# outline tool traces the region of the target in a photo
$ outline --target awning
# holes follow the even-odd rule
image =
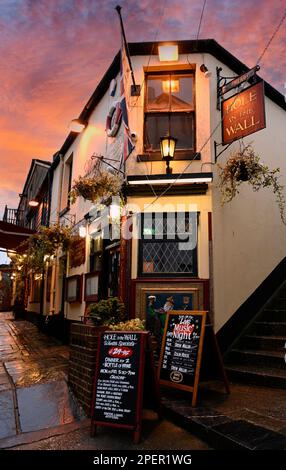
[[[31,235],[35,233],[35,231],[27,228],[15,225],[4,221],[0,221],[0,248],[12,250],[16,250],[19,245],[24,241]]]

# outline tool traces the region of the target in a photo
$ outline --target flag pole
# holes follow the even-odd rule
[[[126,38],[123,22],[121,14],[121,9],[123,8],[119,5],[118,4],[115,8],[119,16],[120,21],[121,31],[123,39],[127,57],[129,66],[130,68],[131,76],[133,84],[133,88],[134,92],[132,94],[134,93],[136,95],[140,95],[140,86],[139,89],[139,94],[138,91],[138,87],[135,82],[135,79],[130,56],[128,45]]]

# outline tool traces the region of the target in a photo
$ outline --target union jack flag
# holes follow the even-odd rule
[[[122,119],[124,127],[124,133],[123,156],[123,162],[127,159],[135,147],[133,144],[130,131],[128,119],[128,105],[125,92],[128,91],[128,77],[130,72],[125,45],[122,37],[121,57],[120,66],[120,104],[122,115]]]

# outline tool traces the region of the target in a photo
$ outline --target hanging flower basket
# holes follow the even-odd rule
[[[68,250],[71,242],[71,228],[58,225],[54,225],[49,227],[40,227],[39,232],[30,236],[27,240],[20,245],[21,249],[19,254],[16,255],[15,260],[13,260],[13,269],[17,272],[19,276],[25,277],[28,271],[31,270],[34,272],[42,272],[47,259],[56,254],[57,249],[61,249],[64,251]]]
[[[75,179],[71,192],[70,190],[69,197],[72,204],[73,204],[79,196],[94,203],[99,201],[103,199],[105,200],[110,198],[110,197],[118,195],[123,184],[123,180],[121,176],[113,174],[109,172],[105,171],[100,171],[99,173],[93,176],[89,177],[84,177],[80,176],[76,181]]]
[[[222,199],[221,198],[222,204],[229,202],[239,193],[239,187],[244,181],[251,185],[253,190],[257,191],[262,188],[271,187],[276,197],[276,201],[278,206],[282,222],[286,225],[285,208],[285,198],[283,192],[284,186],[279,183],[280,168],[270,170],[268,166],[261,162],[259,157],[251,145],[248,145],[237,152],[233,153],[226,163],[224,167],[218,164],[219,170],[220,170],[218,187],[221,193]]]

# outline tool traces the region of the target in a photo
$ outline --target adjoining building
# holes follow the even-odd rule
[[[5,208],[3,219],[0,223],[0,230],[3,229],[2,237],[0,241],[2,248],[6,248],[8,256],[13,260],[14,255],[19,251],[19,246],[32,235],[38,231],[40,227],[49,225],[49,213],[51,178],[50,172],[51,162],[38,159],[33,159],[22,191],[17,209]],[[16,287],[16,280],[13,285],[12,305],[17,304],[18,312],[24,308],[28,311],[28,318],[38,321],[39,314],[45,314],[43,299],[45,284],[45,278],[44,273],[40,274],[31,273],[25,280],[25,288],[20,294]]]

